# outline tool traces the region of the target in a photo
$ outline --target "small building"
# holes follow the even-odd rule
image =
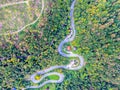
[[[71,50],[71,46],[67,46],[67,50],[70,51]]]
[[[74,45],[73,50],[77,50],[77,47],[75,46]]]

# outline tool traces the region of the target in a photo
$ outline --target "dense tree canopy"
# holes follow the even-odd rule
[[[118,0],[77,0],[75,7],[74,16],[76,29],[77,33],[76,37],[74,41],[67,44],[72,47],[72,52],[82,55],[85,59],[86,64],[82,69],[77,71],[57,70],[55,71],[61,72],[65,74],[65,80],[60,84],[50,84],[44,87],[43,86],[43,90],[48,86],[50,86],[50,90],[119,90],[120,88],[120,48],[119,50],[120,44],[120,1]],[[46,0],[46,7],[42,16],[38,22],[28,27],[23,31],[18,34],[5,36],[0,36],[0,88],[7,90],[14,87],[18,89],[18,90],[29,85],[35,85],[26,79],[35,72],[55,65],[59,65],[68,64],[72,58],[67,58],[60,56],[57,50],[58,46],[63,39],[70,33],[70,16],[69,18],[70,7],[72,0]],[[74,46],[77,49],[73,49]]]

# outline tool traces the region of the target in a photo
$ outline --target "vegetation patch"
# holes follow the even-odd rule
[[[59,80],[60,77],[57,75],[50,75],[47,77],[51,80]]]
[[[120,42],[120,4],[119,0],[77,0],[74,13],[75,25],[77,33],[75,40],[69,44],[71,47],[75,47],[74,53],[82,55],[84,58],[86,63],[84,67],[80,70],[76,71],[72,71],[60,70],[58,71],[65,74],[65,80],[60,84],[49,84],[40,89],[35,90],[45,90],[49,86],[51,90],[120,90],[120,48],[119,50]],[[25,79],[25,76],[30,75],[40,70],[45,69],[51,66],[68,64],[70,59],[71,60],[75,58],[66,58],[59,55],[58,51],[58,46],[63,39],[70,33],[70,19],[69,15],[70,7],[72,0],[47,0],[46,5],[47,6],[44,13],[40,19],[43,22],[38,22],[32,25],[25,30],[16,35],[0,36],[0,77],[0,85],[2,89],[8,90],[14,87],[19,90],[25,87],[34,85],[33,83]],[[52,79],[59,79],[55,75],[49,78]],[[0,27],[2,27],[1,22]]]

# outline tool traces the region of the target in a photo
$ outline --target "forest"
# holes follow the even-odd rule
[[[43,87],[39,89],[34,89],[35,90],[45,90],[49,87],[50,90],[120,90],[120,0],[77,0],[75,7],[74,16],[75,22],[75,26],[77,34],[74,41],[68,43],[72,48],[72,52],[79,54],[83,56],[85,60],[85,64],[83,68],[77,71],[72,71],[61,69],[53,70],[65,74],[65,79],[62,83],[58,84],[48,84]],[[44,12],[40,18],[39,21],[17,34],[11,35],[12,34],[0,36],[0,90],[10,90],[13,88],[20,90],[25,87],[29,85],[36,85],[28,80],[28,77],[35,72],[44,69],[51,67],[49,66],[61,65],[65,65],[69,63],[72,58],[67,58],[59,55],[58,50],[58,46],[63,39],[70,33],[70,18],[69,14],[70,10],[70,6],[73,0],[46,0],[46,6]],[[52,76],[47,78],[50,79],[56,76]],[[57,79],[58,77],[54,78]]]

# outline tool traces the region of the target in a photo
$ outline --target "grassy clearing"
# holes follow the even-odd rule
[[[55,75],[51,75],[47,77],[51,80],[59,80],[59,76]]]

